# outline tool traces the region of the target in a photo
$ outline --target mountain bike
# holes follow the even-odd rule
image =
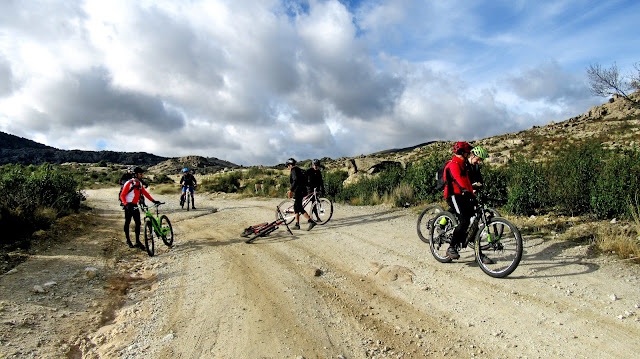
[[[180,199],[180,205],[183,210],[186,201],[187,211],[189,211],[191,206],[193,205],[193,201],[194,200],[190,201],[189,200],[188,194],[190,194],[192,188],[194,192],[195,191],[195,187],[197,187],[197,185],[191,186],[186,186],[182,184],[181,185],[182,189],[182,193]],[[192,197],[193,199],[193,194]]]
[[[460,250],[468,246],[474,249],[476,261],[485,274],[495,278],[504,278],[513,272],[517,267],[522,257],[523,249],[523,240],[518,228],[504,217],[495,217],[491,211],[486,208],[478,197],[478,204],[475,209],[475,213],[468,228],[464,241],[460,246]],[[429,220],[430,248],[435,259],[444,264],[453,261],[446,253],[453,236],[453,231],[458,224],[458,220],[455,215],[447,211],[441,211]],[[488,256],[490,260],[483,260],[484,256]]]
[[[171,223],[166,215],[159,216],[159,206],[166,203],[160,202],[153,205],[156,209],[156,216],[153,215],[144,201],[140,201],[138,206],[145,211],[144,230],[145,247],[148,255],[153,257],[155,250],[154,236],[161,238],[165,245],[169,247],[173,246],[174,235]]]
[[[284,215],[279,206],[276,206],[276,212],[277,218],[275,221],[268,223],[263,223],[251,226],[245,229],[240,236],[249,238],[244,242],[248,244],[253,242],[256,238],[265,236],[271,233],[277,229],[279,225],[284,224],[289,234],[293,235],[292,230],[288,227],[288,223]]]
[[[327,223],[331,219],[333,212],[333,203],[328,199],[323,197],[319,197],[316,188],[314,188],[313,192],[303,198],[303,207],[315,222],[320,225]],[[277,206],[283,209],[282,212],[287,224],[290,224],[295,218],[294,203],[294,199],[285,199]],[[276,218],[278,218],[278,213],[276,213]]]
[[[417,233],[420,239],[425,243],[430,244],[430,219],[438,213],[446,211],[443,207],[437,204],[433,204],[426,207],[422,212],[418,218],[417,223]],[[491,212],[494,217],[501,217],[501,215],[496,209],[485,206],[485,209]]]

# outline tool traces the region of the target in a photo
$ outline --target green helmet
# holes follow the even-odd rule
[[[489,155],[487,151],[482,147],[476,146],[471,151],[472,153],[483,160],[490,156]]]

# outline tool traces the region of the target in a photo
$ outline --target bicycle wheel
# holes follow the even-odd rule
[[[154,230],[153,225],[150,219],[147,218],[145,221],[144,235],[145,239],[145,245],[146,251],[150,257],[154,255],[155,246],[154,245]]]
[[[507,276],[515,270],[521,259],[523,251],[523,244],[521,234],[515,225],[503,218],[497,217],[490,220],[486,226],[480,229],[475,239],[475,248],[476,260],[483,271],[488,275],[495,278],[502,278]],[[485,260],[487,256],[489,260]]]
[[[419,237],[422,241],[426,243],[430,243],[430,229],[429,222],[433,217],[436,213],[444,212],[444,208],[436,204],[434,205],[427,206],[420,215],[417,222],[417,232]]]
[[[180,205],[183,210],[184,208],[185,198],[184,193],[182,196],[181,194],[180,201]]]
[[[311,207],[311,211],[309,214],[312,218],[317,224],[322,225],[326,223],[331,219],[333,212],[333,204],[329,199],[325,198],[321,198]]]
[[[189,197],[188,193],[189,192],[185,193],[185,198],[187,209],[187,211],[190,211],[191,202]]]
[[[429,228],[430,238],[430,249],[434,258],[440,262],[445,263],[451,262],[452,258],[448,257],[446,252],[451,242],[454,228],[459,224],[455,216],[451,213],[447,211],[443,211],[436,214],[429,222],[430,230]]]
[[[293,207],[294,203],[294,199],[286,199],[281,202],[278,206],[284,217],[286,225],[292,223],[295,218],[295,213]],[[276,220],[280,218],[279,217],[276,209]]]
[[[166,215],[162,215],[160,218],[160,226],[162,239],[165,245],[169,247],[171,247],[173,243],[174,237],[172,226],[170,221]]]

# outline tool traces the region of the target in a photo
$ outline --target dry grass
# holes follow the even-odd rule
[[[629,207],[634,220],[629,223],[617,224],[611,224],[607,226],[600,226],[597,231],[594,242],[596,248],[602,252],[614,254],[618,256],[622,259],[629,260],[640,264],[640,207],[637,203],[629,203]]]

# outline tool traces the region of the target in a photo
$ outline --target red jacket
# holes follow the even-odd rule
[[[155,201],[151,196],[146,190],[140,181],[134,178],[127,181],[123,187],[120,196],[120,198],[124,205],[131,203],[138,204],[139,199],[141,194],[142,194],[150,200]],[[133,186],[133,189],[130,188]]]
[[[473,194],[473,188],[471,183],[467,172],[465,166],[465,159],[457,156],[454,156],[450,162],[446,165],[444,173],[444,178],[445,182],[449,182],[448,173],[450,171],[452,179],[451,184],[446,185],[444,191],[444,195],[445,199],[448,199],[450,195],[463,193],[463,189]],[[451,194],[448,193],[450,187],[452,187],[454,192]]]

